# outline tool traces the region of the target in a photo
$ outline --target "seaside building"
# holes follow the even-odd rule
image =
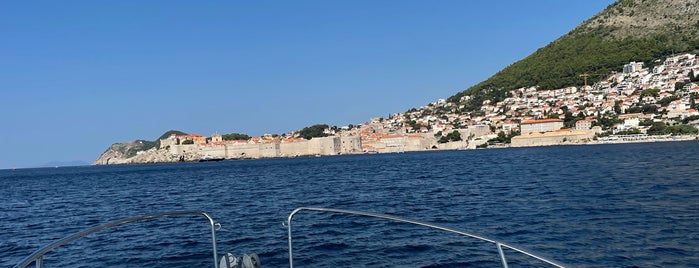
[[[521,147],[544,146],[554,145],[568,143],[580,143],[589,142],[594,136],[595,132],[591,130],[581,130],[561,129],[559,130],[542,133],[537,132],[513,137],[511,145],[513,147]]]
[[[554,131],[563,128],[563,120],[559,119],[542,119],[538,120],[531,120],[523,121],[520,126],[521,132],[522,134],[540,132],[545,132]]]
[[[218,143],[223,142],[223,138],[221,134],[215,133],[216,134],[212,134],[211,138],[211,142],[214,143]]]

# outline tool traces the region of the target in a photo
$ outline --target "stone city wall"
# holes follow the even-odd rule
[[[180,144],[181,145],[170,145],[169,149],[171,154],[178,155],[182,155],[186,153],[194,153],[198,151],[198,146],[193,144],[188,144],[184,145]],[[162,142],[161,145],[162,147]]]
[[[400,136],[398,137],[383,138],[379,141],[384,144],[383,145],[383,150],[378,152],[387,153],[404,152],[405,150],[405,141],[407,140],[406,136]]]
[[[463,141],[456,141],[444,143],[439,143],[436,145],[438,150],[449,150],[466,149],[469,143],[467,141],[461,140]]]
[[[282,142],[280,145],[280,157],[290,157],[303,156],[310,155],[309,149],[308,140],[302,140],[304,141],[286,142]]]
[[[429,134],[422,135],[412,135],[408,136],[405,142],[405,151],[416,151],[431,150],[433,145],[437,144],[437,139],[433,135]]]
[[[419,151],[432,150],[432,147],[437,145],[437,139],[431,134],[412,134],[406,135],[385,137],[377,140],[373,140],[363,141],[362,144],[369,149],[366,150],[382,153],[408,152],[415,151]]]
[[[469,126],[465,129],[456,129],[460,134],[462,139],[465,140],[470,139],[468,138],[472,136],[474,137],[478,137],[486,135],[491,132],[490,127],[489,125],[471,125],[473,126]],[[447,133],[443,133],[443,135],[449,134]]]
[[[309,154],[314,155],[339,155],[341,148],[340,137],[335,136],[326,137],[314,138],[308,141],[308,150]]]
[[[199,151],[198,152],[200,155],[207,156],[207,155],[212,157],[221,158],[228,158],[226,146],[222,145],[207,145],[205,146],[200,146],[198,147]]]
[[[252,158],[261,158],[260,148],[260,144],[240,143],[236,143],[234,144],[226,144],[226,150],[227,158],[235,159]]]
[[[271,142],[269,143],[261,143],[259,144],[260,152],[260,157],[264,158],[268,158],[279,157],[280,155],[280,143],[278,142]]]
[[[572,130],[568,131],[560,131],[540,133],[533,133],[529,135],[525,135],[513,137],[512,140],[511,147],[522,147],[543,146],[556,145],[568,143],[581,143],[589,141],[594,137],[594,131],[586,130]]]
[[[309,140],[285,143],[279,142],[247,143],[233,143],[217,145],[210,144],[202,145],[191,144],[185,145],[169,145],[169,153],[178,156],[189,154],[199,155],[201,157],[207,156],[231,159],[256,158],[288,157],[318,155],[336,155],[340,154],[342,149],[341,138],[336,136],[315,138]],[[357,139],[352,138],[345,140],[349,145],[344,149],[349,152],[359,152],[361,147],[361,142]]]
[[[362,153],[362,148],[361,137],[359,136],[341,136],[340,138],[341,146],[340,153],[343,154],[353,154]]]

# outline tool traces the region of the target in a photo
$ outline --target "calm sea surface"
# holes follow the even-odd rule
[[[204,210],[224,226],[218,233],[220,253],[259,253],[264,267],[288,267],[286,229],[282,223],[293,209],[302,206],[326,207],[383,213],[442,225],[478,234],[524,248],[572,267],[699,267],[699,141],[681,142],[480,150],[239,161],[9,170],[0,170],[0,266],[10,267],[43,245],[86,228],[127,217],[179,210]],[[303,211],[294,218],[296,267],[497,267],[498,261],[494,246],[470,239],[410,226],[356,217]],[[88,236],[46,256],[46,267],[213,267],[208,224],[203,217],[182,217],[147,221]],[[515,253],[505,251],[516,267],[530,266]]]

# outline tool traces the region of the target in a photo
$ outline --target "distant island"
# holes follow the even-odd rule
[[[39,167],[59,167],[78,166],[87,166],[91,164],[89,163],[84,161],[76,160],[74,161],[51,161],[38,166]]]
[[[695,55],[699,50],[699,9],[694,1],[682,0],[640,1],[622,0],[611,5],[565,35],[476,85],[445,99],[441,99],[424,106],[356,125],[334,126],[319,124],[282,134],[272,134],[254,137],[239,133],[213,134],[209,137],[177,131],[169,131],[154,141],[140,140],[112,145],[93,164],[107,164],[194,161],[213,159],[242,159],[406,152],[414,151],[609,143],[687,140],[697,139],[699,123],[699,58]]]

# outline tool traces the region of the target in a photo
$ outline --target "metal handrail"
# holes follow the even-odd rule
[[[503,251],[503,247],[519,252],[555,267],[563,268],[564,266],[555,262],[533,254],[513,246],[506,244],[487,238],[458,230],[432,224],[398,217],[389,215],[372,213],[359,211],[325,208],[305,207],[301,207],[292,211],[289,215],[286,224],[288,228],[289,264],[290,268],[293,268],[292,232],[292,220],[295,214],[302,211],[310,211],[325,212],[363,216],[390,220],[422,226],[449,232],[473,238],[494,244],[496,245],[503,268],[508,268],[508,264]]]
[[[75,240],[96,232],[116,226],[134,222],[154,219],[159,218],[189,215],[202,215],[208,219],[211,226],[212,241],[213,249],[214,267],[218,268],[216,241],[216,224],[213,219],[208,213],[201,211],[178,211],[174,212],[171,212],[133,217],[120,220],[97,226],[74,234],[43,247],[24,259],[14,266],[14,268],[22,268],[26,267],[33,262],[35,262],[37,268],[43,267],[43,258],[45,254],[57,248]]]

